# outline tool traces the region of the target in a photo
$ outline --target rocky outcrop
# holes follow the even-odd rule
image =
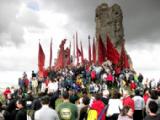
[[[100,5],[96,8],[96,14],[95,18],[96,24],[96,37],[97,39],[100,34],[103,40],[104,43],[106,40],[106,33],[108,33],[110,38],[111,38],[112,42],[118,50],[119,51],[120,51],[122,40],[123,42],[124,37],[123,20],[123,16],[122,11],[119,5],[117,4],[112,5],[114,6],[109,7],[108,4],[104,3]]]

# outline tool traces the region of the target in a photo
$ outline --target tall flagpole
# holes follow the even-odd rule
[[[73,63],[75,66],[75,55],[76,57],[75,52],[75,35],[73,35]]]
[[[82,65],[84,62],[83,49],[82,45],[82,41],[80,41],[81,49],[81,61]]]
[[[51,37],[50,48],[50,60],[49,58],[50,62],[49,60],[49,66],[51,70],[52,62],[52,39]]]
[[[88,35],[88,47],[89,45],[88,51],[88,55],[89,63],[91,63],[91,50],[90,39],[90,35]]]
[[[79,63],[79,54],[78,51],[79,53],[78,48],[79,50],[78,45],[78,33],[76,31],[76,52],[77,62],[77,66]]]

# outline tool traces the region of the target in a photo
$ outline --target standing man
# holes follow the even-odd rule
[[[26,104],[24,100],[21,99],[17,101],[16,105],[18,109],[18,111],[16,115],[16,119],[14,120],[27,120],[27,114],[25,106],[26,108]]]
[[[138,90],[135,90],[135,96],[133,98],[135,107],[134,108],[133,120],[143,120],[143,115],[145,107],[144,99],[142,98],[140,94],[140,90],[136,89]]]
[[[63,99],[64,99],[63,103],[58,106],[57,105],[56,111],[57,111],[59,116],[61,120],[76,120],[78,116],[78,111],[77,106],[69,101],[69,94],[66,90],[63,94]]]
[[[149,105],[148,106],[149,108],[147,112],[148,112],[148,115],[143,119],[146,120],[160,120],[160,114],[157,113],[158,109],[158,104],[154,101],[150,101]]]
[[[42,108],[39,110],[35,112],[35,120],[59,120],[59,118],[57,112],[48,106],[49,102],[49,97],[48,96],[44,96],[41,101],[42,103]]]
[[[31,86],[32,84],[32,91],[34,95],[37,95],[38,82],[38,80],[34,77],[32,77]]]

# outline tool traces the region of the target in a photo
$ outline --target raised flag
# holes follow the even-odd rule
[[[81,52],[78,46],[78,33],[76,31],[76,52],[77,60],[77,64],[79,64],[79,57],[81,56]]]
[[[60,49],[58,55],[58,56],[55,67],[58,68],[63,68],[64,66],[64,47],[66,40],[65,38],[64,41],[63,39],[59,47]]]
[[[96,63],[96,48],[95,43],[95,39],[93,39],[92,54],[93,58],[93,62]]]
[[[91,49],[90,40],[90,36],[88,36],[88,46],[89,44],[88,51],[88,55],[89,63],[91,63]]]
[[[50,55],[49,64],[50,69],[52,65],[52,40],[51,38],[50,47]]]
[[[40,43],[39,44],[38,58],[38,63],[39,73],[38,73],[40,77],[43,77],[44,73],[45,57],[45,56],[44,52]]]
[[[106,53],[107,59],[111,61],[112,63],[116,65],[117,64],[118,64],[120,57],[120,56],[117,50],[112,43],[108,35],[107,36],[107,40],[106,45],[107,43],[106,49]]]
[[[72,61],[75,66],[75,60],[76,56],[75,51],[75,36],[73,34],[73,56]]]
[[[98,62],[100,65],[105,61],[106,49],[103,43],[101,36],[99,34],[98,45]]]
[[[127,68],[129,68],[129,64],[128,59],[124,46],[124,40],[122,44],[121,50],[120,63],[121,70]]]
[[[80,42],[81,44],[81,62],[84,63],[84,59],[83,52],[82,42]]]
[[[71,63],[71,41],[69,47],[69,48],[67,52],[68,57],[67,64],[68,65],[72,64]]]

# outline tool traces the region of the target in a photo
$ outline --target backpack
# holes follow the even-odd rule
[[[97,120],[97,118],[98,114],[96,110],[90,109],[88,111],[87,120]]]
[[[98,120],[101,120],[103,116],[103,114],[107,113],[108,107],[110,105],[106,105],[105,107],[100,113],[98,117]]]

